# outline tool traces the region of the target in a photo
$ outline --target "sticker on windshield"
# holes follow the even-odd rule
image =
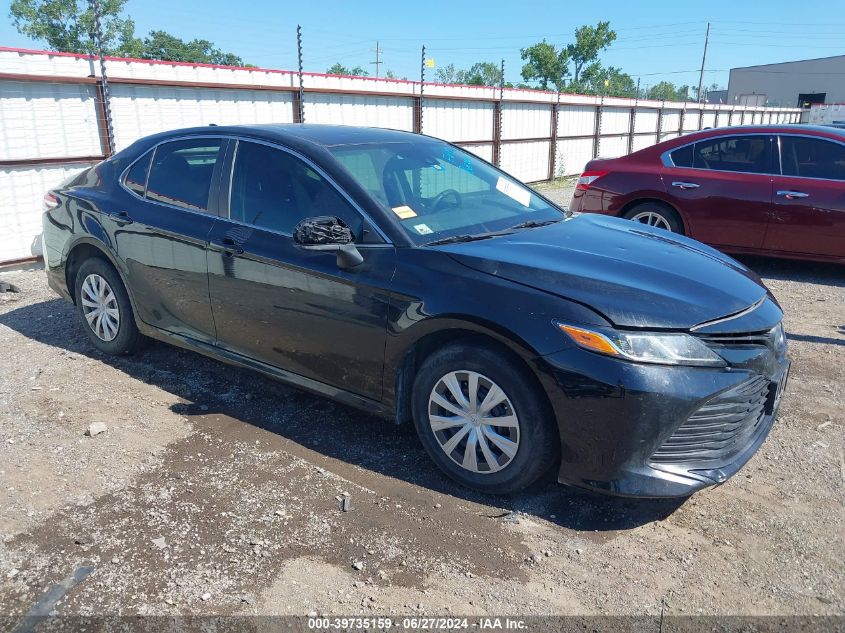
[[[400,205],[402,206],[393,207],[392,210],[399,218],[403,220],[412,218],[417,217],[418,214],[411,208],[405,205]]]
[[[496,189],[526,207],[530,206],[531,193],[522,187],[519,186],[503,177],[499,177],[496,185]]]
[[[426,235],[431,234],[434,232],[425,224],[418,224],[413,227],[420,235]]]

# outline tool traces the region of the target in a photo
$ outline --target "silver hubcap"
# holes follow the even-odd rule
[[[519,420],[510,400],[501,388],[488,378],[476,372],[460,370],[446,374],[435,385],[430,395],[428,409],[431,429],[443,451],[456,463],[468,471],[484,474],[496,472],[507,466],[513,459],[518,449],[520,436]]]
[[[112,341],[117,335],[119,329],[120,319],[119,310],[115,294],[104,278],[97,274],[89,274],[83,282],[81,289],[81,298],[83,313],[91,329],[98,338],[104,341]]]
[[[671,231],[671,227],[667,219],[659,213],[651,211],[647,211],[637,214],[629,219],[631,220],[669,231]]]

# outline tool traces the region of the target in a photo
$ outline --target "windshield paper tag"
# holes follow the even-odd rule
[[[522,187],[519,186],[503,177],[499,177],[496,185],[496,189],[526,207],[530,206],[531,193]]]
[[[392,210],[399,218],[403,220],[412,218],[417,217],[418,214],[411,208],[405,205],[394,207],[393,206]]]
[[[419,224],[412,227],[421,235],[428,235],[434,232],[425,224]]]

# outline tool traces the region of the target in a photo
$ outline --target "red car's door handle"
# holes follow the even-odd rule
[[[685,190],[690,189],[698,188],[701,186],[696,183],[679,181],[675,181],[671,183],[673,187],[677,187]]]
[[[795,199],[806,198],[810,195],[804,192],[788,190],[780,190],[776,192],[778,196],[787,198],[788,199]]]

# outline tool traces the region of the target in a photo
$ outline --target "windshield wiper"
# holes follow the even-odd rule
[[[476,234],[467,234],[455,235],[431,241],[425,243],[425,246],[440,245],[459,243],[481,240],[509,234],[511,231],[501,231],[499,232],[495,232]]]
[[[510,227],[510,230],[524,229],[529,228],[534,228],[544,226],[555,223],[559,222],[563,219],[550,219],[548,220],[539,221],[537,220],[530,220]]]

